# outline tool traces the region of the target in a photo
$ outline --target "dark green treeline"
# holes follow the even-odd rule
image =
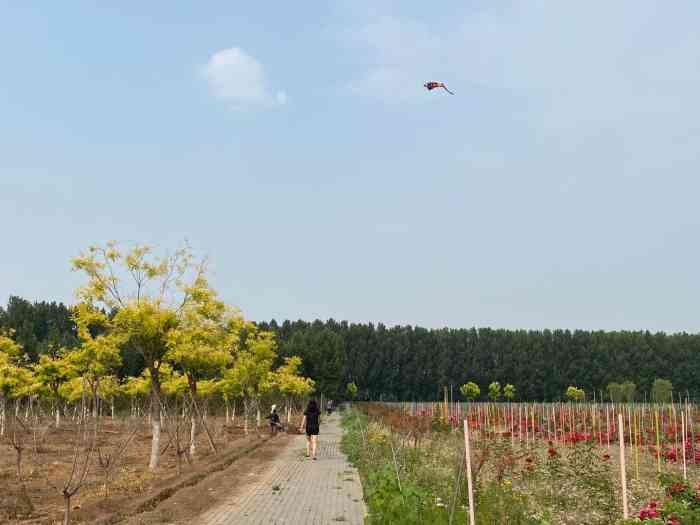
[[[583,388],[589,398],[604,392],[609,382],[630,380],[638,385],[638,397],[642,400],[656,377],[672,380],[676,395],[700,397],[700,335],[618,331],[514,330],[482,328],[429,330],[421,327],[399,326],[388,328],[381,324],[354,324],[333,321],[308,323],[303,321],[278,323],[274,321],[260,325],[277,333],[281,355],[300,355],[304,360],[304,373],[318,379],[320,388],[328,393],[341,392],[347,382],[354,381],[359,388],[359,398],[377,400],[432,400],[441,398],[443,386],[453,385],[455,398],[459,398],[458,386],[472,380],[480,385],[483,398],[491,381],[516,385],[518,399],[551,401],[562,399],[565,390],[570,384]]]
[[[304,359],[303,373],[315,379],[319,391],[336,398],[344,397],[346,384],[353,381],[358,385],[358,398],[377,400],[432,400],[441,398],[443,386],[453,385],[455,398],[459,398],[458,386],[468,381],[478,382],[484,396],[491,381],[516,385],[518,400],[559,400],[569,385],[582,387],[590,398],[605,390],[608,383],[630,380],[637,384],[640,400],[648,392],[655,377],[672,380],[675,393],[700,399],[700,335],[639,332],[568,331],[562,330],[443,329],[431,330],[419,327],[403,326],[388,328],[381,324],[353,324],[331,320],[325,322],[286,321],[280,324],[274,321],[259,323],[261,327],[276,332],[279,345],[279,357],[298,355]],[[43,302],[32,303],[12,296],[6,308],[0,308],[0,329],[14,329],[17,341],[22,344],[30,361],[36,361],[40,355],[77,344],[75,327],[70,318],[70,311],[64,304]],[[119,377],[141,374],[143,364],[139,357],[125,352]]]

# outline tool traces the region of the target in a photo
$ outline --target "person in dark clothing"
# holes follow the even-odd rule
[[[329,400],[326,405],[327,415],[330,416],[333,411],[334,408],[332,400]]]
[[[278,431],[282,429],[282,425],[281,425],[279,416],[276,410],[276,405],[272,405],[270,414],[265,418],[270,420],[270,430],[273,435]]]
[[[306,457],[311,456],[314,461],[316,458],[317,441],[319,432],[320,422],[320,410],[315,400],[310,400],[304,413],[303,419],[299,429],[300,433],[305,427],[307,438],[307,448]]]

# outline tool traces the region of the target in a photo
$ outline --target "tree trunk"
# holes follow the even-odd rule
[[[190,454],[193,458],[195,456],[196,448],[196,415],[194,411],[192,411],[191,414],[190,442]]]
[[[68,495],[64,494],[64,516],[63,525],[69,525],[71,520],[71,497]]]
[[[151,381],[151,404],[149,417],[150,417],[152,432],[152,444],[149,465],[149,470],[154,470],[158,468],[160,457],[161,423],[160,390],[160,381],[158,368],[150,367]]]
[[[248,433],[248,416],[249,408],[247,399],[244,398],[243,402],[244,406],[244,433],[247,437]]]
[[[191,402],[193,408],[191,442],[191,450],[194,450],[194,440],[195,416],[199,417],[206,434],[212,452],[217,453],[217,450],[213,438],[199,409],[196,399],[196,382],[191,374],[187,373],[188,382],[190,389]]]
[[[3,394],[0,391],[0,437],[4,436],[5,432],[6,405],[6,401]]]
[[[99,379],[94,379],[92,386],[92,394],[93,400],[92,415],[95,420],[98,416],[98,395],[99,383]]]
[[[16,451],[16,473],[18,481],[21,482],[22,480],[22,472],[21,468],[22,460],[23,450],[20,446],[16,446],[18,447],[15,447]]]

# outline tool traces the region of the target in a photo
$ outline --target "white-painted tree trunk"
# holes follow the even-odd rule
[[[193,458],[195,456],[196,448],[196,416],[193,410],[191,415],[191,419],[190,442],[190,454]]]
[[[244,434],[248,436],[248,419],[249,413],[248,415],[249,410],[248,403],[244,398]]]
[[[149,416],[152,430],[152,444],[149,465],[149,470],[154,470],[158,467],[160,458],[161,424],[160,390],[159,373],[158,369],[151,368],[151,404]]]
[[[4,436],[5,432],[5,427],[6,407],[6,401],[3,395],[0,392],[0,437]]]

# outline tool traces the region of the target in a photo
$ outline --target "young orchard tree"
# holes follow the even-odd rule
[[[358,389],[357,385],[353,382],[351,382],[347,384],[346,389],[347,392],[350,396],[353,401],[357,395]]]
[[[111,417],[113,421],[115,417],[115,401],[121,394],[121,386],[116,376],[112,375],[101,377],[98,390],[97,392],[99,399],[109,403]]]
[[[470,401],[472,401],[477,398],[480,394],[480,388],[476,383],[472,382],[468,382],[460,387],[460,393]]]
[[[574,386],[569,386],[566,391],[565,395],[569,400],[574,401],[581,401],[585,400],[585,391]]]
[[[6,334],[0,333],[0,438],[4,435],[5,431],[6,413],[6,404],[14,385],[14,376],[16,373],[16,363],[22,354],[21,347],[9,336],[12,334]]]
[[[248,421],[251,410],[257,410],[260,396],[270,391],[273,385],[271,373],[273,362],[276,357],[274,333],[258,330],[254,323],[246,322],[241,347],[234,356],[233,366],[225,370],[221,386],[222,391],[226,392],[235,397],[242,397],[244,406],[244,428],[246,435],[248,432]]]
[[[0,334],[0,438],[4,438],[7,430],[7,439],[10,445],[16,450],[16,473],[18,481],[22,482],[22,462],[25,443],[29,436],[28,422],[23,421],[19,413],[19,403],[22,398],[31,394],[36,389],[36,381],[31,371],[21,366],[22,358],[22,348],[7,335]],[[6,405],[9,400],[14,400],[16,404],[14,413],[11,417],[12,423],[7,422],[6,413]]]
[[[22,347],[11,338],[12,333],[0,334],[0,437],[5,435],[7,402],[14,399],[20,399],[31,392],[35,386],[35,379],[31,371],[21,366],[24,360],[23,358]]]
[[[274,389],[285,399],[288,405],[290,398],[302,398],[311,394],[314,390],[314,381],[309,378],[303,377],[300,373],[302,365],[302,359],[297,356],[284,358],[284,364],[274,371],[273,376]],[[289,405],[287,411],[287,424],[289,421]]]
[[[616,382],[612,382],[607,385],[606,389],[611,402],[615,403],[617,402],[621,402],[623,397],[622,390],[622,385]]]
[[[652,400],[657,403],[668,403],[672,402],[673,398],[673,386],[670,380],[656,378],[653,383],[651,394]]]
[[[94,246],[73,260],[73,268],[87,276],[87,284],[78,290],[78,297],[86,304],[112,312],[116,312],[110,322],[110,331],[120,342],[120,346],[140,354],[151,377],[150,406],[150,417],[152,437],[149,467],[153,471],[159,466],[161,431],[161,390],[159,371],[167,350],[170,332],[178,327],[183,313],[195,299],[191,291],[204,272],[204,264],[195,262],[189,249],[185,248],[177,251],[172,256],[156,257],[148,246],[138,246],[124,253],[118,247],[115,243],[111,242],[103,246]]]
[[[66,352],[62,351],[52,356],[46,355],[41,356],[39,362],[33,367],[36,380],[42,387],[43,397],[50,399],[54,406],[55,418],[55,427],[59,429],[60,423],[60,417],[63,403],[63,399],[60,393],[60,387],[69,380],[77,376],[76,369],[64,358],[58,356]]]
[[[635,401],[637,388],[635,383],[631,381],[626,381],[621,384],[621,393],[623,400],[630,403]]]
[[[65,358],[67,362],[89,385],[92,402],[92,417],[98,417],[99,411],[99,398],[100,383],[103,377],[111,374],[113,370],[120,366],[121,358],[119,347],[121,340],[120,335],[112,329],[110,320],[105,313],[86,303],[83,303],[74,308],[74,316],[81,345],[76,349],[67,353]]]
[[[121,393],[129,399],[131,403],[131,416],[136,417],[140,415],[140,401],[148,398],[151,388],[150,379],[142,375],[137,377],[131,376],[127,378],[125,382],[121,386]]]
[[[496,402],[500,399],[501,395],[501,386],[499,382],[493,382],[489,384],[489,390],[488,394],[490,399],[494,402]]]
[[[169,332],[167,339],[167,350],[164,359],[184,372],[188,382],[190,402],[193,408],[191,416],[191,436],[190,455],[195,456],[195,440],[197,419],[204,428],[212,451],[216,453],[216,446],[203,418],[197,402],[197,384],[204,378],[221,375],[225,367],[233,361],[226,343],[232,332],[226,330],[226,324],[230,328],[236,326],[235,315],[227,310],[225,304],[217,299],[214,291],[210,289],[205,279],[201,275],[190,288],[186,289],[192,299],[189,304],[182,308],[178,326]]]
[[[515,399],[516,395],[516,388],[514,385],[510,384],[506,384],[503,390],[503,395],[506,400],[510,402],[511,402]]]

